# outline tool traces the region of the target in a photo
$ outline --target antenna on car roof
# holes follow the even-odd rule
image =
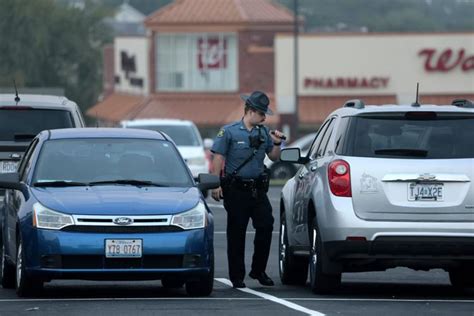
[[[14,78],[13,80],[15,91],[15,96],[16,94],[14,101],[15,99],[15,101],[18,105],[19,100],[20,102],[20,97],[19,97],[17,88],[16,83]]]
[[[412,106],[415,107],[420,107],[419,98],[419,84],[417,81],[416,95],[416,99],[414,103],[412,103]]]

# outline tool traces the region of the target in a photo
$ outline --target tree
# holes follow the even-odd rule
[[[0,47],[0,86],[11,86],[13,77],[19,87],[64,87],[66,96],[77,103],[83,111],[95,103],[102,88],[102,47],[105,42],[110,39],[110,34],[103,24],[103,18],[107,15],[107,11],[91,1],[86,1],[84,9],[80,9],[51,0],[0,0],[0,32],[1,36]]]

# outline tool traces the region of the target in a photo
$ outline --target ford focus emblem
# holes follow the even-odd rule
[[[133,223],[133,219],[128,217],[118,217],[113,219],[113,223],[117,225],[123,225],[121,226],[130,225]]]

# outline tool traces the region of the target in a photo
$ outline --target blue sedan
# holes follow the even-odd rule
[[[185,287],[188,294],[194,296],[207,296],[212,292],[214,268],[213,239],[213,217],[201,193],[219,185],[218,177],[202,173],[196,183],[173,142],[167,135],[154,131],[126,129],[97,129],[68,129],[43,131],[32,141],[19,166],[17,173],[0,174],[0,187],[8,189],[0,215],[1,225],[0,247],[1,265],[0,278],[3,288],[15,288],[19,296],[33,295],[47,282],[54,279],[121,280],[161,280],[164,287]]]

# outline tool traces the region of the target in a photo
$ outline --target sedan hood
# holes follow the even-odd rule
[[[39,202],[43,205],[53,210],[69,214],[84,215],[171,215],[186,211],[194,207],[200,201],[200,193],[197,188],[170,188],[142,187],[110,185],[110,186],[77,187],[57,188],[34,188],[32,192]]]

